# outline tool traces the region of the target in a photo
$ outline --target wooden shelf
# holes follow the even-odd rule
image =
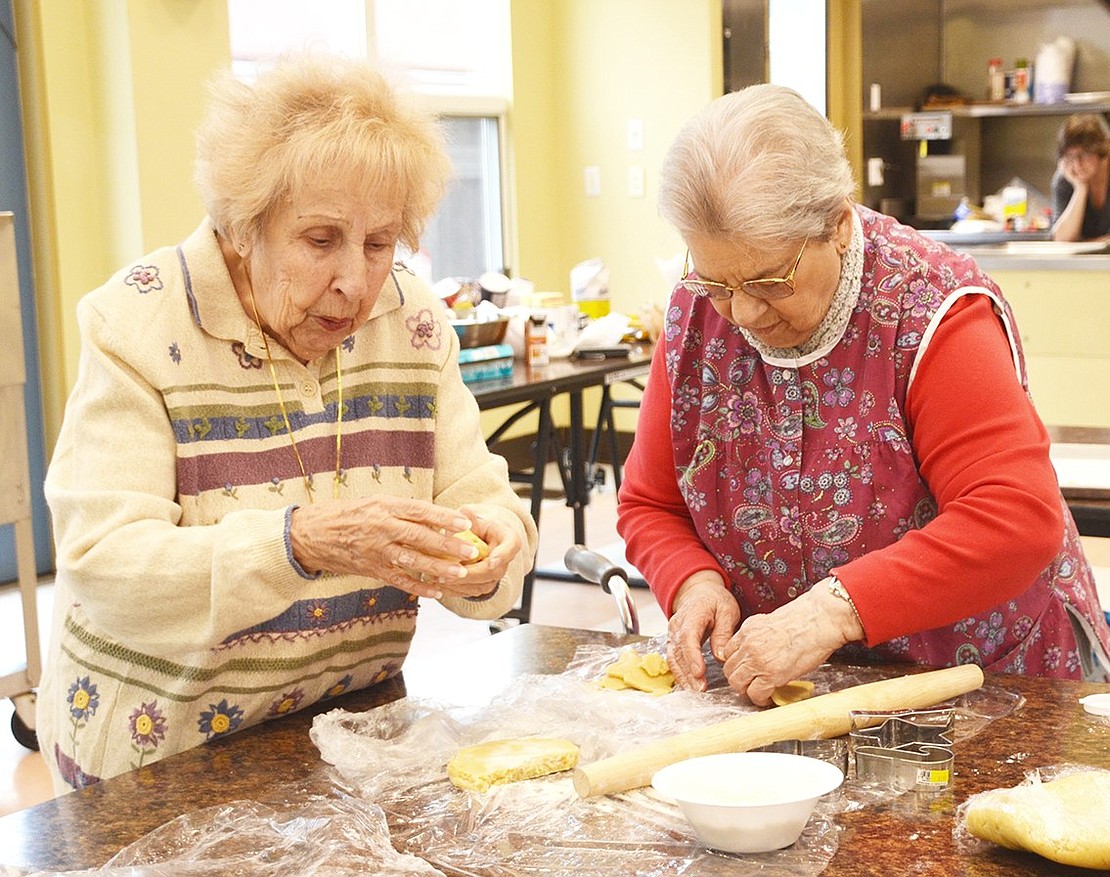
[[[1079,113],[1110,113],[1110,101],[1102,102],[1065,102],[1049,104],[1026,103],[1022,104],[986,102],[953,107],[922,110],[917,110],[911,107],[888,107],[875,112],[867,111],[863,113],[863,120],[900,120],[903,115],[917,112],[932,113],[950,112],[953,117],[970,118],[1050,116],[1064,116]]]

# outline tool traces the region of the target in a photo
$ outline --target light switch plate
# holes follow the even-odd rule
[[[600,168],[597,166],[586,166],[584,169],[584,179],[585,195],[588,197],[599,197],[601,193],[601,185]]]
[[[643,165],[632,165],[628,167],[628,193],[630,197],[644,197],[645,193],[645,174]]]

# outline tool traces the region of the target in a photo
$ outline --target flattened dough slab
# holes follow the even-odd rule
[[[461,749],[447,762],[447,773],[450,781],[461,789],[484,793],[494,784],[512,783],[574,768],[578,763],[579,751],[575,744],[564,738],[512,738],[490,741]]]
[[[1110,770],[1092,770],[1067,775],[1051,781],[989,791],[970,799],[965,812],[967,829],[973,835],[1011,849],[1030,851],[1061,864],[1097,869],[1110,869],[1110,834],[1106,817],[1110,812]]]

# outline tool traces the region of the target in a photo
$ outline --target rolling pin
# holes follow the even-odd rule
[[[970,664],[893,678],[855,686],[786,705],[740,716],[635,747],[613,756],[580,766],[573,773],[573,785],[582,798],[613,793],[649,785],[655,772],[668,765],[691,757],[728,752],[744,751],[784,740],[830,738],[848,733],[851,727],[850,710],[882,711],[926,708],[981,687],[984,677],[979,665]]]

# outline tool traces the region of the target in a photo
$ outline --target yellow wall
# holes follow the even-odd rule
[[[19,38],[35,274],[40,320],[44,405],[48,454],[58,431],[64,400],[75,379],[79,344],[75,316],[77,300],[138,254],[185,237],[204,215],[192,182],[194,135],[205,101],[205,81],[229,60],[226,0],[68,0],[62,4],[16,0],[15,9]]]
[[[671,257],[682,248],[679,237],[662,222],[656,208],[657,174],[666,150],[682,123],[723,90],[721,0],[512,0],[514,85],[513,118],[516,164],[519,274],[535,281],[538,289],[560,291],[569,297],[569,271],[577,262],[600,256],[611,270],[612,307],[634,315],[643,301],[663,302],[668,294],[653,259]],[[585,197],[584,168],[591,165],[601,169],[601,197]],[[646,184],[643,198],[628,195],[628,167],[643,166]],[[627,145],[627,124],[632,119],[643,121],[644,149],[630,152]]]

